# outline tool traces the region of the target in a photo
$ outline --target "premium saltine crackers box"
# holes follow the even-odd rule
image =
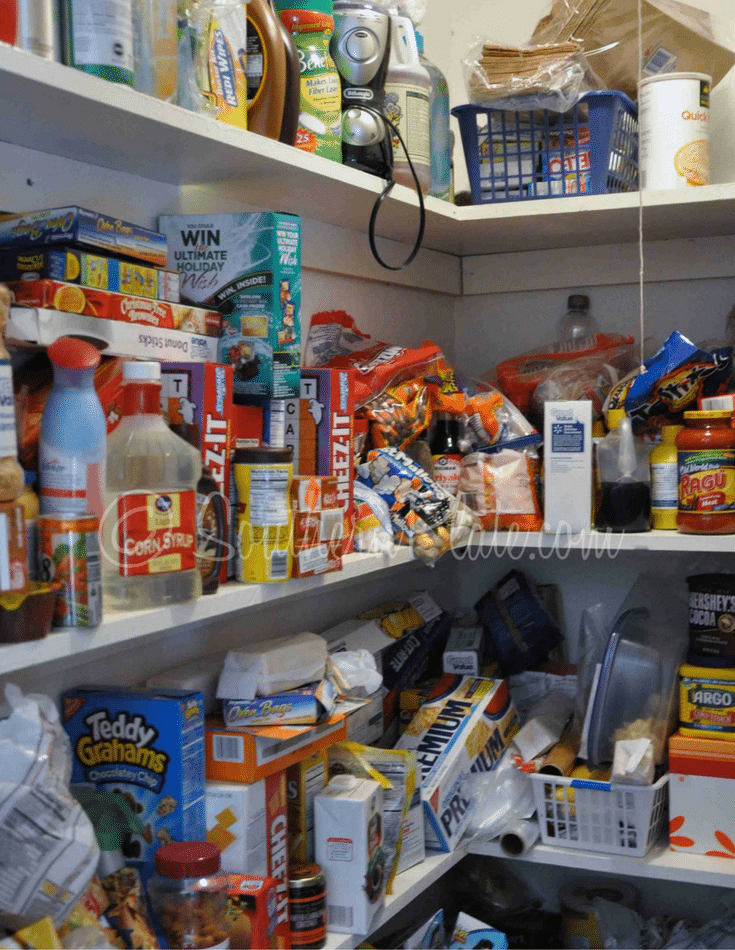
[[[470,816],[470,803],[462,793],[462,785],[469,773],[491,771],[520,727],[506,684],[500,680],[445,675],[440,678],[435,689],[400,738],[396,747],[415,750],[422,775],[422,796],[424,804],[426,843],[427,848],[442,851],[453,851],[459,842]]]

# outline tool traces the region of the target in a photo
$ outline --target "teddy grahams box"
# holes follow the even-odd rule
[[[83,686],[65,692],[62,697],[62,720],[72,746],[72,781],[93,789],[122,797],[145,829],[142,835],[126,834],[122,848],[127,864],[138,869],[144,881],[155,871],[155,854],[160,847],[172,841],[205,840],[203,698],[201,693],[173,689],[100,686]]]
[[[491,771],[520,727],[505,681],[499,680],[443,675],[427,701],[420,709],[397,743],[397,748],[416,750],[418,764],[422,773],[422,795],[425,813],[426,846],[432,850],[453,851],[459,842],[470,815],[469,802],[462,794],[461,785],[470,772]]]

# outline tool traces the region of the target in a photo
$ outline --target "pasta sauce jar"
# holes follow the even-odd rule
[[[677,528],[682,533],[735,534],[735,431],[732,411],[718,410],[714,411],[692,411],[684,413],[685,427],[676,437],[678,460],[678,501]]]

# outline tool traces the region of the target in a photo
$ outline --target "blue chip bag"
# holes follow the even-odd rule
[[[513,570],[504,577],[479,600],[475,607],[487,635],[495,648],[504,676],[517,674],[533,667],[546,658],[548,653],[564,639],[558,626],[544,606],[532,582],[520,572]]]

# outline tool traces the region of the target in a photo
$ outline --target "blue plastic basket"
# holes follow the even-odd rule
[[[636,105],[623,93],[611,91],[589,92],[566,114],[547,110],[507,111],[485,108],[471,104],[454,107],[451,113],[458,119],[471,187],[473,204],[514,201],[584,194],[603,194],[638,190],[638,125]]]

